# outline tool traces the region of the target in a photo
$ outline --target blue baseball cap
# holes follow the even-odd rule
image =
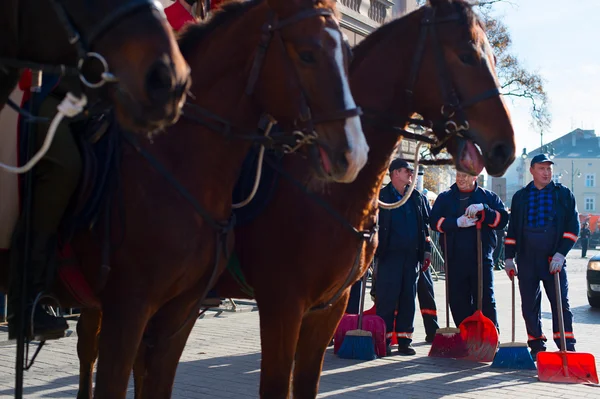
[[[554,164],[554,162],[545,154],[540,154],[533,157],[530,164],[531,168],[533,165],[538,163],[549,162],[552,164]]]
[[[391,172],[396,169],[405,168],[411,171],[414,171],[414,168],[412,164],[403,159],[398,158],[393,160],[390,164],[389,168],[389,172]]]

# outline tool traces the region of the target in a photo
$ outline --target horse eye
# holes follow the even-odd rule
[[[316,59],[313,52],[311,51],[301,51],[303,52],[299,52],[299,56],[300,60],[306,64],[314,64],[316,63]]]
[[[467,65],[473,66],[477,64],[477,61],[474,55],[472,54],[463,54],[459,56],[459,57],[461,61],[462,62]]]

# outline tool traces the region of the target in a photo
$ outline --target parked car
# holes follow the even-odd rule
[[[600,254],[597,254],[591,258],[588,263],[587,274],[587,291],[588,301],[591,307],[600,308]]]

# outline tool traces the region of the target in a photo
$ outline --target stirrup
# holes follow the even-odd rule
[[[42,291],[36,297],[33,303],[31,308],[29,329],[28,336],[30,340],[35,340],[43,342],[43,341],[60,339],[65,337],[66,330],[61,331],[48,334],[35,334],[34,321],[35,312],[38,304],[42,299],[52,299],[60,308],[60,303],[56,297],[50,294],[47,294]],[[50,305],[50,309],[53,317],[58,317],[53,308]]]

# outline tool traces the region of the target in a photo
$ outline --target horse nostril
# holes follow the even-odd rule
[[[512,152],[512,147],[508,145],[503,143],[499,143],[493,147],[490,156],[493,160],[503,165],[510,161]]]
[[[146,89],[150,100],[154,102],[165,103],[169,101],[175,88],[175,83],[172,69],[163,61],[156,61],[146,75]]]

